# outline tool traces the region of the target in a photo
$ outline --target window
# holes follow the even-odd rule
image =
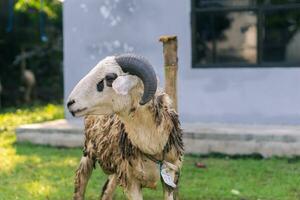
[[[192,29],[192,67],[198,67],[267,67],[300,66],[300,35],[300,0],[192,0],[192,11],[191,15]]]

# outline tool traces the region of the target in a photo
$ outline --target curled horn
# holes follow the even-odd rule
[[[150,101],[153,97],[154,96],[157,89],[157,80],[155,72],[152,66],[144,57],[133,54],[123,54],[115,57],[115,59],[118,64],[122,69],[123,71],[127,73],[128,72],[129,74],[138,76],[142,81],[144,85],[144,92],[142,97],[140,101],[140,105],[143,105]]]

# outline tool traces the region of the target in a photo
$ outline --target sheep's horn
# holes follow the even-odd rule
[[[150,101],[153,97],[154,96],[157,89],[157,80],[155,72],[152,66],[144,57],[133,54],[123,54],[115,57],[115,59],[118,64],[122,69],[123,71],[139,77],[142,81],[144,85],[144,92],[142,97],[140,101],[140,105],[143,105]]]

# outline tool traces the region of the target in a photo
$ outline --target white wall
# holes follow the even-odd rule
[[[69,94],[75,84],[101,59],[108,55],[128,51],[132,51],[146,56],[155,67],[162,81],[163,63],[162,46],[158,41],[159,36],[165,34],[177,34],[179,41],[179,110],[182,122],[213,122],[236,123],[291,124],[300,124],[300,68],[276,68],[220,69],[191,69],[191,60],[190,1],[172,0],[64,0],[64,67],[65,97]]]

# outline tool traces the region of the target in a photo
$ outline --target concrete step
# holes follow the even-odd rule
[[[62,119],[63,120],[58,120],[47,122],[35,124],[22,125],[16,129],[17,142],[29,142],[35,144],[47,145],[59,147],[81,147],[83,143],[84,138],[83,129],[83,123],[80,121],[69,121]]]
[[[243,155],[258,153],[265,157],[274,156],[289,156],[300,155],[300,126],[259,125],[244,125],[222,124],[210,124],[195,123],[191,124],[183,124],[185,149],[187,153],[203,154],[214,153],[222,153],[232,155],[238,154]],[[16,130],[18,142],[28,141],[35,144],[42,144],[54,146],[73,147],[78,147],[82,146],[83,140],[83,125],[82,121],[77,121],[57,120],[55,121],[21,126]]]

